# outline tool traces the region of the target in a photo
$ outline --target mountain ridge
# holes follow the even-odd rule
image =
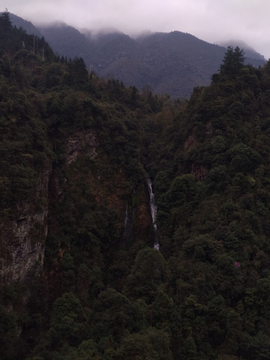
[[[45,26],[38,28],[57,54],[68,58],[83,57],[88,69],[96,72],[98,76],[117,79],[127,86],[135,86],[141,91],[144,86],[150,89],[155,94],[160,93],[167,94],[175,98],[188,98],[195,86],[205,86],[210,84],[212,74],[218,71],[226,49],[218,45],[208,43],[190,34],[175,31],[168,33],[150,33],[134,38],[118,31],[110,33],[107,32],[93,35],[88,30],[83,30],[83,33],[71,26],[61,24],[56,26]],[[254,58],[247,57],[246,62],[258,67],[263,65],[266,61],[259,55]]]

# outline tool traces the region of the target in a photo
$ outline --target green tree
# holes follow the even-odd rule
[[[56,347],[63,344],[68,343],[73,346],[79,344],[79,340],[83,334],[82,328],[83,330],[82,322],[85,320],[84,317],[83,309],[79,300],[71,293],[65,293],[64,295],[56,300],[53,306],[51,325],[49,332],[52,344]]]
[[[10,22],[10,17],[9,13],[7,9],[5,9],[5,10],[0,16],[0,25],[4,32],[5,31],[10,30],[12,27],[11,20]]]
[[[127,333],[132,333],[137,332],[144,328],[145,322],[143,311],[143,308],[136,302],[131,302],[128,298],[111,288],[109,288],[102,292],[101,292],[94,306],[94,313],[91,315],[90,320],[91,328],[93,333],[92,336],[94,340],[98,341],[103,340],[110,336],[116,341],[118,341]]]
[[[120,348],[118,352],[119,357],[117,358],[120,360],[133,360],[137,359],[146,360],[172,360],[172,355],[170,349],[169,342],[169,338],[167,334],[160,330],[156,330],[155,328],[148,328],[145,333],[135,334],[131,334],[124,339]]]
[[[245,59],[244,55],[244,51],[237,46],[236,48],[229,46],[227,49],[223,62],[220,66],[220,73],[224,75],[233,75],[237,73],[244,65],[244,61]]]
[[[16,357],[15,352],[16,352],[15,348],[17,332],[17,326],[15,314],[13,312],[9,312],[4,306],[0,305],[0,340],[1,354],[1,358],[4,360],[14,359]]]
[[[161,253],[155,249],[150,248],[146,248],[139,251],[135,260],[135,264],[130,274],[127,278],[126,284],[123,291],[126,295],[136,298],[142,298],[148,303],[152,302],[160,285],[165,282],[168,274],[167,270],[167,266],[165,261]]]

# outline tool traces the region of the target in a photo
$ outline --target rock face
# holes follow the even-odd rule
[[[46,168],[39,176],[37,181],[35,193],[23,203],[17,204],[11,216],[7,216],[0,220],[0,283],[5,284],[24,280],[31,268],[38,262],[41,266],[43,265],[48,226],[47,220],[48,214],[48,204],[51,197],[57,198],[61,195],[62,190],[59,186],[57,177],[52,176],[52,168]],[[87,146],[87,154],[93,158],[97,155],[96,148],[98,144],[95,133],[89,131],[84,133],[78,133],[67,140],[67,166],[76,160],[84,147]]]
[[[15,216],[3,219],[0,223],[0,280],[2,284],[10,283],[18,281],[23,281],[30,270],[38,261],[42,266],[43,264],[46,240],[48,229],[47,223],[48,207],[48,187],[51,171],[51,169],[46,169],[39,177],[37,182],[36,193],[34,198],[26,200],[23,204],[17,204],[17,208],[14,212]]]
[[[67,144],[67,163],[68,165],[75,161],[80,153],[83,147],[86,146],[88,147],[88,151],[87,154],[93,158],[95,158],[97,154],[96,150],[96,146],[100,145],[99,144],[96,138],[96,136],[94,132],[90,131],[86,132],[81,132],[76,134],[72,137],[69,138]]]
[[[34,194],[23,202],[17,203],[11,215],[0,218],[0,285],[13,283],[18,281],[23,282],[32,268],[37,264],[43,266],[47,235],[48,231],[49,203],[52,208],[63,199],[67,190],[61,185],[61,176],[50,167],[39,174],[36,184]],[[151,232],[151,220],[148,195],[143,182],[134,190],[121,168],[111,170],[109,161],[105,155],[98,156],[99,142],[95,133],[91,131],[86,132],[77,132],[66,140],[66,168],[72,169],[73,163],[81,156],[88,156],[95,160],[95,172],[90,168],[84,180],[91,184],[93,195],[97,204],[106,201],[108,208],[113,208],[117,216],[117,228],[119,232],[119,239],[125,247],[138,240],[147,242]],[[110,170],[110,175],[103,171],[104,167]],[[125,217],[125,211],[129,216]],[[130,206],[130,213],[127,211]]]

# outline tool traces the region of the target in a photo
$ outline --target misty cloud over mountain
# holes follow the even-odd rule
[[[242,39],[248,44],[255,48],[267,58],[270,57],[270,42],[269,38],[270,26],[269,20],[270,2],[263,0],[183,0],[179,1],[173,0],[162,1],[158,0],[79,0],[75,1],[71,0],[46,1],[36,0],[9,0],[7,6],[9,11],[30,21],[37,25],[50,23],[56,21],[61,21],[80,29],[87,28],[99,30],[106,28],[115,28],[131,36],[136,35],[148,30],[154,32],[170,32],[176,30],[192,34],[208,42],[214,43],[231,39]]]
[[[225,47],[211,44],[199,39],[192,35],[177,31],[169,33],[150,33],[133,38],[119,31],[105,31],[93,34],[93,32],[85,29],[83,33],[73,27],[63,23],[35,28],[31,23],[25,22],[17,16],[11,15],[12,22],[18,27],[22,26],[30,33],[42,34],[56,53],[67,58],[82,57],[89,71],[95,71],[100,77],[120,79],[127,86],[136,86],[140,91],[145,86],[154,93],[161,93],[180,98],[188,97],[195,86],[204,86],[209,84],[213,73],[217,72],[224,56]],[[257,67],[265,63],[264,57],[248,46],[241,43],[246,50],[246,62]],[[238,43],[230,43],[235,47]],[[225,46],[231,44],[226,42]]]

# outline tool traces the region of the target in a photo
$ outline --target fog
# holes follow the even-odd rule
[[[266,57],[270,59],[270,24],[269,20],[270,0],[166,0],[118,0],[45,0],[8,0],[8,4],[0,0],[2,7],[1,12],[8,6],[8,11],[34,23],[35,25],[44,24],[56,21],[61,21],[73,26],[80,30],[84,28],[99,30],[105,28],[112,28],[117,29],[131,36],[135,36],[144,31],[154,31],[168,32],[176,30],[189,33],[203,40],[213,43],[230,40],[242,40]]]

